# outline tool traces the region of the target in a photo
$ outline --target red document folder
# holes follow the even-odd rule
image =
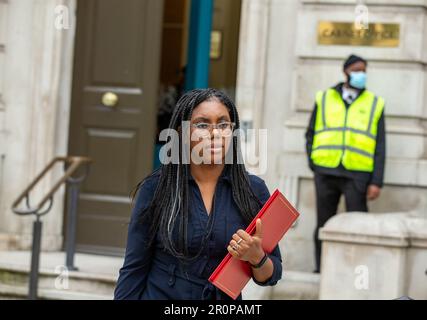
[[[281,239],[292,225],[299,215],[297,211],[282,194],[278,189],[274,192],[253,220],[246,229],[247,233],[253,235],[256,227],[256,221],[259,217],[262,222],[263,235],[262,244],[264,250],[267,254],[271,253]],[[232,257],[229,252],[212,274],[209,279],[211,283],[231,297],[231,298],[236,299],[251,278],[252,274],[250,265],[246,262]]]

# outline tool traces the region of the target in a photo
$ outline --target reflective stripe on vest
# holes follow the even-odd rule
[[[335,89],[330,89],[324,92],[318,92],[316,97],[317,109],[315,128],[315,132],[312,149],[311,157],[315,165],[333,168],[338,167],[341,162],[346,169],[361,171],[372,172],[374,167],[374,159],[378,121],[383,111],[384,105],[384,101],[381,97],[377,97],[366,89],[347,109],[339,93]]]

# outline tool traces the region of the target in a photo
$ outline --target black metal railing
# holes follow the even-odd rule
[[[90,164],[92,160],[86,157],[67,156],[69,157],[55,157],[28,186],[12,204],[13,213],[23,216],[35,215],[35,220],[33,223],[33,237],[31,257],[31,265],[29,286],[28,299],[37,299],[39,262],[41,247],[42,224],[41,217],[49,212],[52,207],[54,195],[64,182],[67,186],[68,198],[68,204],[66,228],[67,228],[65,250],[66,248],[66,259],[65,263],[68,270],[77,270],[74,264],[76,229],[77,207],[80,185],[89,173]],[[41,179],[50,171],[54,168],[55,164],[63,162],[65,166],[65,171],[61,178],[56,182],[42,199],[35,206],[31,206],[30,197],[30,193]],[[72,176],[84,164],[84,173],[77,178]],[[25,208],[18,207],[25,198]]]

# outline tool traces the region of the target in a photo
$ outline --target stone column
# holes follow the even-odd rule
[[[269,30],[269,26],[270,0],[243,0],[241,7],[240,34],[239,41],[238,64],[236,90],[236,104],[239,112],[242,128],[253,129],[258,129],[262,127],[264,97],[265,91],[265,81],[266,63],[267,45]],[[250,153],[256,156],[258,148],[258,143],[257,139],[249,138],[243,146],[243,151],[247,147]],[[258,175],[265,173],[258,170],[255,161],[251,160],[252,163],[246,163],[247,169]]]
[[[236,104],[239,112],[242,128],[257,129],[261,127],[263,115],[262,110],[264,100],[266,57],[267,49],[270,0],[242,0],[241,15],[237,76],[236,93]],[[263,299],[268,298],[272,288],[266,287],[261,288],[251,281],[243,292],[245,299]],[[248,148],[257,148],[256,141],[250,140],[246,146]],[[258,173],[257,172],[247,165],[248,170]]]
[[[243,0],[241,8],[241,17],[239,46],[236,102],[243,121],[253,121],[253,128],[259,128],[262,122],[262,107],[264,99],[265,73],[268,35],[269,11],[270,0]]]
[[[2,191],[4,183],[4,171],[5,149],[5,121],[6,123],[5,112],[6,108],[4,100],[4,87],[5,77],[3,76],[5,71],[5,62],[6,40],[6,36],[8,21],[8,9],[9,4],[4,1],[0,1],[0,207],[2,202]]]
[[[71,87],[72,65],[75,21],[74,17],[76,4],[75,0],[18,0],[6,2],[0,8],[7,6],[7,23],[5,28],[4,63],[4,71],[0,75],[3,79],[3,108],[0,113],[0,120],[4,119],[0,132],[0,152],[2,156],[0,202],[0,242],[3,249],[27,249],[31,246],[32,218],[24,218],[14,215],[11,210],[11,204],[18,195],[52,158],[58,155],[66,155],[68,139],[68,122]],[[54,205],[49,214],[44,217],[43,248],[53,250],[61,249],[64,193],[63,187],[55,196]],[[32,195],[34,204],[45,193],[59,177],[62,169],[58,167],[55,172],[45,178]],[[61,28],[68,23],[68,29]],[[66,15],[63,20],[60,15]]]

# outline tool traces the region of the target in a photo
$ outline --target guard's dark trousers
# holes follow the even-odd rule
[[[315,247],[316,272],[320,272],[321,242],[318,235],[319,230],[330,218],[336,214],[341,195],[343,194],[345,198],[346,210],[348,212],[355,211],[366,212],[368,211],[366,194],[367,194],[367,182],[356,180],[344,177],[341,177],[316,173],[315,176],[316,198],[317,212],[317,224],[314,235]]]

